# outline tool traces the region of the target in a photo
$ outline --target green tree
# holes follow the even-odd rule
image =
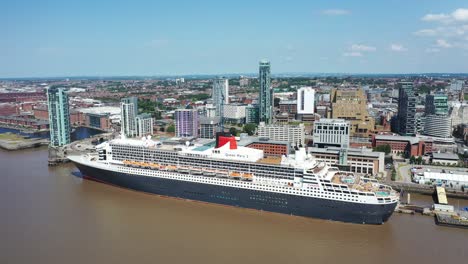
[[[423,160],[421,156],[418,156],[417,160],[416,158],[416,163],[418,164],[422,164]]]
[[[256,124],[251,124],[253,123],[244,125],[243,130],[246,133],[248,133],[248,135],[254,135],[255,132],[257,127]]]
[[[385,152],[386,155],[390,153],[391,151],[391,146],[387,144],[383,145],[376,146],[375,148],[373,148],[374,151],[381,152]]]
[[[230,126],[229,131],[233,136],[237,136],[238,132],[238,131],[235,127],[231,127]]]
[[[175,128],[174,124],[170,124],[166,130],[168,133],[174,133],[175,132]]]
[[[416,160],[415,156],[412,155],[410,158],[410,164],[414,164]]]

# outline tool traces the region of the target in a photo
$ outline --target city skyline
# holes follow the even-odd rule
[[[5,16],[0,17],[0,33],[6,38],[0,45],[0,56],[5,63],[0,66],[0,78],[72,76],[138,76],[212,74],[255,72],[258,60],[267,59],[274,64],[274,73],[426,73],[430,72],[453,73],[468,72],[468,67],[464,61],[468,54],[468,8],[463,1],[414,1],[410,3],[399,1],[390,3],[358,2],[320,2],[310,3],[298,1],[284,5],[263,2],[249,3],[243,1],[232,3],[219,3],[211,1],[175,3],[152,3],[148,1],[139,1],[130,5],[111,2],[70,4],[52,1],[47,5],[26,1],[22,4],[4,3]]]

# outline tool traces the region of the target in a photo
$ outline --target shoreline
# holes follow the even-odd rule
[[[23,141],[7,140],[0,140],[0,148],[8,151],[23,150],[23,149],[36,148],[49,145],[49,140],[45,139],[24,139]]]
[[[30,134],[37,133],[49,132],[49,129],[40,129],[42,130],[35,129],[28,127],[17,126],[5,124],[6,123],[0,123],[0,128],[11,129],[17,130],[22,133]]]

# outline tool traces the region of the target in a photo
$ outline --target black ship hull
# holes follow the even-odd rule
[[[215,185],[145,176],[117,172],[96,168],[78,163],[74,163],[85,177],[98,181],[122,187],[144,192],[167,196],[213,203],[274,212],[337,221],[364,224],[382,224],[387,221],[394,211],[396,203],[381,205],[364,204],[292,195],[278,193]]]

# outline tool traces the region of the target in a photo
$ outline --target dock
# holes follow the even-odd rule
[[[465,217],[461,215],[455,214],[445,214],[437,213],[436,216],[436,223],[437,225],[462,228],[468,229],[468,218]]]

